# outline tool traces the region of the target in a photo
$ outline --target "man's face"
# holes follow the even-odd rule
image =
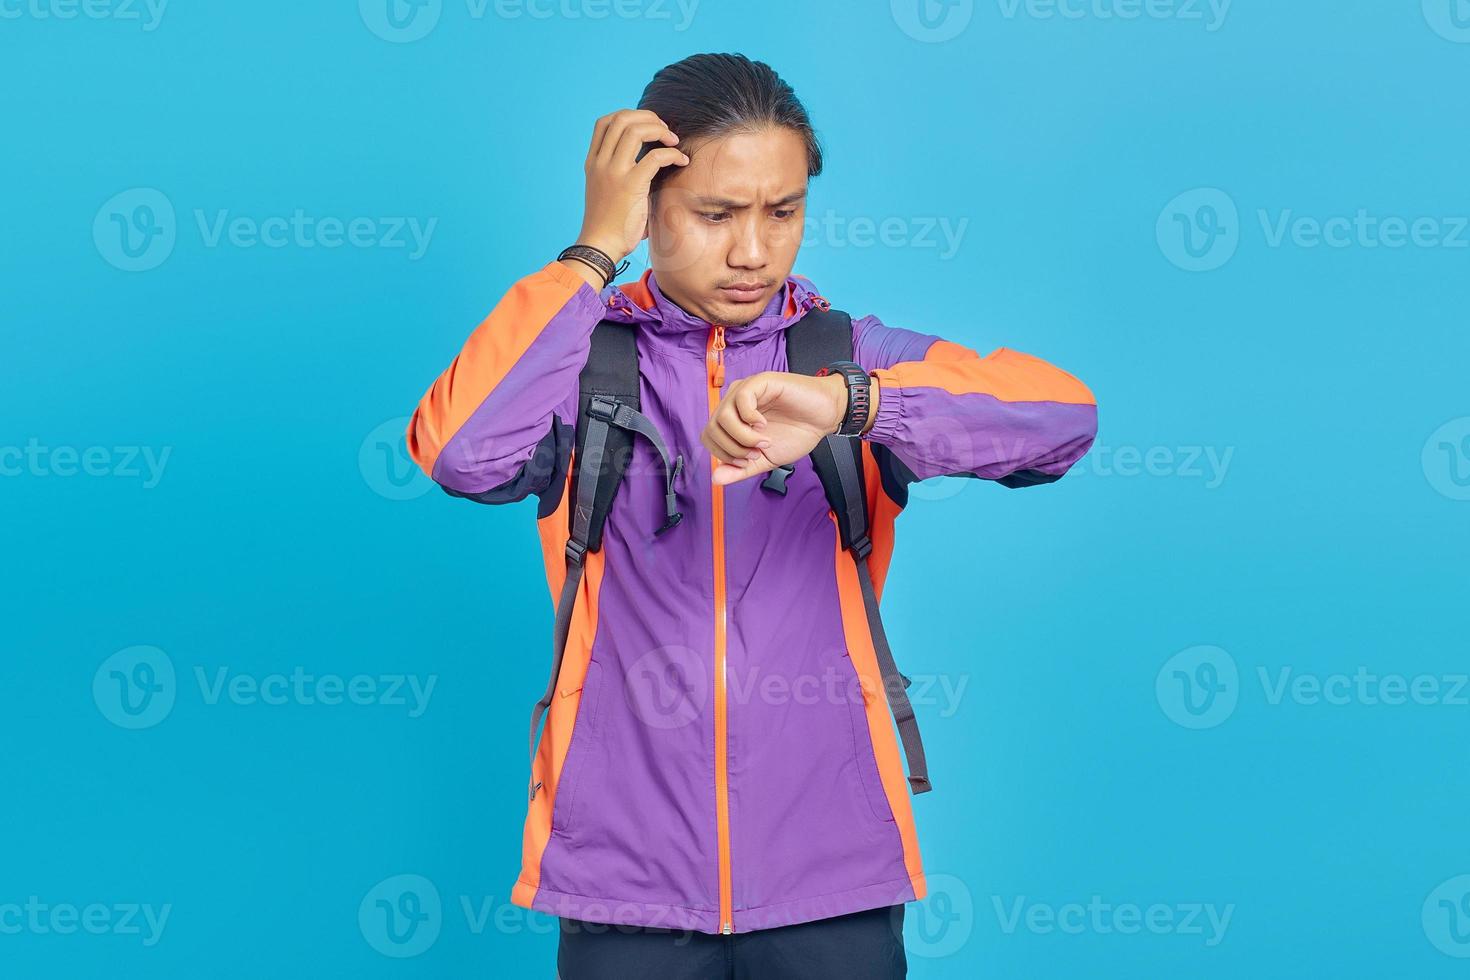
[[[687,312],[708,322],[738,327],[753,320],[782,287],[793,266],[801,242],[808,180],[806,147],[801,137],[788,127],[772,126],[756,132],[732,134],[688,147],[691,163],[674,169],[653,197],[648,230],[650,260],[660,290]]]

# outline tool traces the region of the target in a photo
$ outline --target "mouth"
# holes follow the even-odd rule
[[[719,287],[719,293],[728,301],[739,304],[752,303],[760,300],[768,287],[759,283],[737,283],[731,285]]]

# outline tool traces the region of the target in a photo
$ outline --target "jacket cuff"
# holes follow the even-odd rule
[[[906,394],[894,368],[873,370],[870,374],[877,380],[879,392],[878,410],[871,427],[861,438],[880,444],[887,444],[896,437],[906,415]]]
[[[565,288],[574,290],[574,298],[582,309],[588,311],[595,309],[602,310],[604,304],[599,293],[583,278],[555,260],[546,265],[541,271]]]

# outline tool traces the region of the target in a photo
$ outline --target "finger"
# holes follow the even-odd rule
[[[613,149],[617,144],[617,139],[622,135],[623,129],[632,119],[645,118],[654,114],[644,109],[620,109],[602,118],[607,120],[603,128],[603,136],[597,144],[597,155],[594,162],[604,166],[613,157]]]
[[[655,114],[647,110],[624,108],[613,112],[603,117],[598,121],[605,124],[602,129],[602,138],[597,147],[599,157],[604,157],[607,151],[610,151],[621,131],[630,121],[642,120],[646,121],[650,118],[657,118]]]
[[[766,421],[764,416],[758,409],[760,391],[755,386],[743,385],[729,396],[733,402],[740,418],[745,423],[753,427],[764,427]]]
[[[645,143],[662,143],[671,147],[678,143],[678,138],[669,128],[660,122],[633,123],[625,127],[617,139],[617,143],[609,158],[609,165],[619,172],[631,169],[637,161],[638,154]]]
[[[701,439],[715,458],[724,463],[735,463],[747,458],[750,453],[758,451],[741,445],[721,430],[712,420],[706,427]]]
[[[659,170],[666,166],[672,165],[680,167],[687,166],[691,159],[680,150],[670,147],[665,147],[650,151],[633,169],[633,173],[643,182],[650,183]]]
[[[603,141],[616,113],[610,113],[596,119],[585,163],[589,166],[597,160]]]
[[[741,447],[746,452],[752,449],[768,447],[770,443],[766,436],[743,421],[734,402],[728,395],[724,404],[718,407],[711,421],[726,437]]]
[[[700,443],[711,455],[718,463],[726,463],[731,462],[731,455],[719,447],[713,440],[708,426],[700,433]]]
[[[614,153],[627,127],[635,125],[651,125],[667,130],[667,126],[657,115],[647,110],[621,110],[610,118],[598,151],[598,162],[607,165],[613,158]]]
[[[725,485],[760,475],[775,468],[774,464],[763,456],[760,459],[739,464],[723,464],[714,471],[712,479],[715,485]]]
[[[761,454],[761,450],[741,443],[722,428],[713,418],[706,428],[705,433],[714,454],[723,462],[738,462]]]

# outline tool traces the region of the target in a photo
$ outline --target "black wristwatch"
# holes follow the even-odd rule
[[[868,421],[871,402],[871,380],[867,372],[855,362],[842,360],[833,362],[818,370],[815,376],[821,377],[833,374],[842,374],[847,384],[848,402],[844,417],[835,434],[843,436],[860,436]]]

